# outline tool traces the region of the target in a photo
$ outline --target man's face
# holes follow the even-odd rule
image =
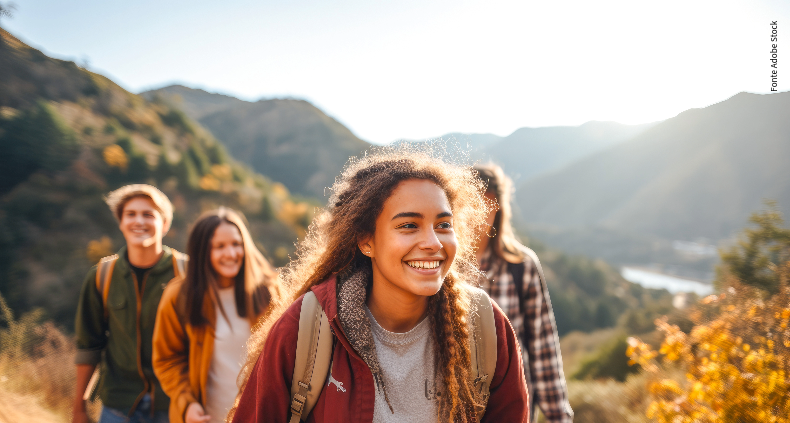
[[[164,230],[164,220],[160,212],[155,208],[152,200],[145,196],[137,196],[126,202],[121,213],[120,229],[123,234],[129,248],[148,248],[156,244],[161,242]]]

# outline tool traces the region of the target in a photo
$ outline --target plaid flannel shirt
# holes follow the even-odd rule
[[[531,401],[537,404],[549,422],[572,422],[573,412],[568,401],[568,394],[563,372],[561,354],[547,287],[541,281],[535,264],[529,257],[525,257],[523,279],[524,310],[520,311],[518,292],[505,260],[499,258],[488,248],[481,261],[480,269],[486,274],[486,279],[481,285],[497,303],[506,314],[522,346],[526,346],[525,369]]]

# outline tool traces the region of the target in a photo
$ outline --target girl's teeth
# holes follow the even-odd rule
[[[433,261],[429,262],[423,261],[416,261],[412,262],[408,262],[408,264],[412,267],[416,268],[431,269],[437,268],[439,265],[439,261]]]

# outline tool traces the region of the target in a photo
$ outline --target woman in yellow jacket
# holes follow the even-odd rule
[[[171,283],[165,288],[158,310],[153,340],[153,367],[164,391],[170,398],[169,418],[171,423],[204,423],[223,422],[237,394],[236,379],[246,355],[246,343],[259,319],[278,304],[281,298],[281,285],[273,268],[255,246],[240,214],[228,208],[221,208],[202,215],[195,224],[189,236],[187,250],[190,258],[185,278]]]

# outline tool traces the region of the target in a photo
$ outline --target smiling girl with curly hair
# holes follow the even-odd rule
[[[481,395],[472,376],[469,334],[473,295],[485,295],[472,285],[479,279],[475,256],[475,238],[480,225],[484,225],[488,206],[482,195],[484,189],[471,168],[445,162],[436,151],[402,146],[382,148],[350,162],[335,184],[328,206],[318,213],[305,239],[297,246],[297,259],[281,274],[295,301],[277,319],[262,327],[251,343],[248,361],[240,377],[244,384],[235,410],[231,414],[234,422],[287,422],[291,417],[291,392],[302,299],[311,290],[327,315],[334,338],[330,373],[311,413],[300,418],[308,422],[423,422],[524,421],[528,412],[527,395],[519,349],[513,329],[498,306],[493,306],[497,340],[496,368],[490,380],[490,398]]]

